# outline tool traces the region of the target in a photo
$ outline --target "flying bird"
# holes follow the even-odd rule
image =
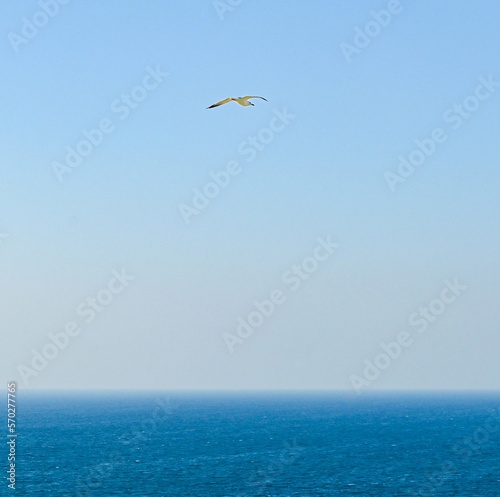
[[[254,106],[254,104],[253,103],[249,101],[249,99],[254,98],[259,98],[264,100],[266,101],[268,100],[263,97],[257,96],[245,96],[243,97],[234,98],[234,97],[227,98],[216,103],[206,108],[208,109],[220,106],[229,102],[234,101],[238,103],[239,105],[244,106]]]

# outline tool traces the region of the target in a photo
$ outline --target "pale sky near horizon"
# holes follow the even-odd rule
[[[500,95],[500,5],[488,1],[427,4],[405,0],[346,2],[335,1],[227,0],[67,2],[25,0],[0,4],[0,54],[3,61],[0,178],[0,373],[3,381],[18,380],[20,388],[243,389],[350,389],[361,378],[363,392],[384,389],[496,389],[500,388],[498,278],[499,274],[500,152],[498,147]],[[206,111],[207,106],[228,96],[263,95],[248,108],[232,103]],[[251,315],[259,327],[238,326]],[[403,166],[401,158],[423,164]]]

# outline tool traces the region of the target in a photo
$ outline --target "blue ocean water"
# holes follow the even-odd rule
[[[21,392],[18,396],[17,483],[17,496],[192,496],[196,497],[291,496],[429,496],[500,497],[500,395],[375,395],[355,397],[345,394],[165,394],[161,393],[31,394]],[[1,495],[14,495],[4,482]]]

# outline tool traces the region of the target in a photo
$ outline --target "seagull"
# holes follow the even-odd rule
[[[259,98],[264,100],[266,101],[268,100],[263,97],[257,96],[246,96],[242,97],[237,97],[239,98],[230,97],[220,101],[206,108],[208,109],[216,107],[227,103],[231,101],[235,101],[236,102],[242,106],[254,106],[253,102],[249,102],[249,99],[254,98]]]

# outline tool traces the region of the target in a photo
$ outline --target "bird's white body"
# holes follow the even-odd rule
[[[248,106],[255,105],[243,97],[236,97],[238,98],[233,98],[232,100],[243,106]]]
[[[220,101],[206,108],[208,109],[223,105],[229,102],[233,101],[237,103],[242,106],[254,106],[253,102],[249,102],[249,99],[254,98],[259,98],[264,100],[266,101],[268,100],[263,97],[255,96],[246,96],[242,97],[230,97]]]

